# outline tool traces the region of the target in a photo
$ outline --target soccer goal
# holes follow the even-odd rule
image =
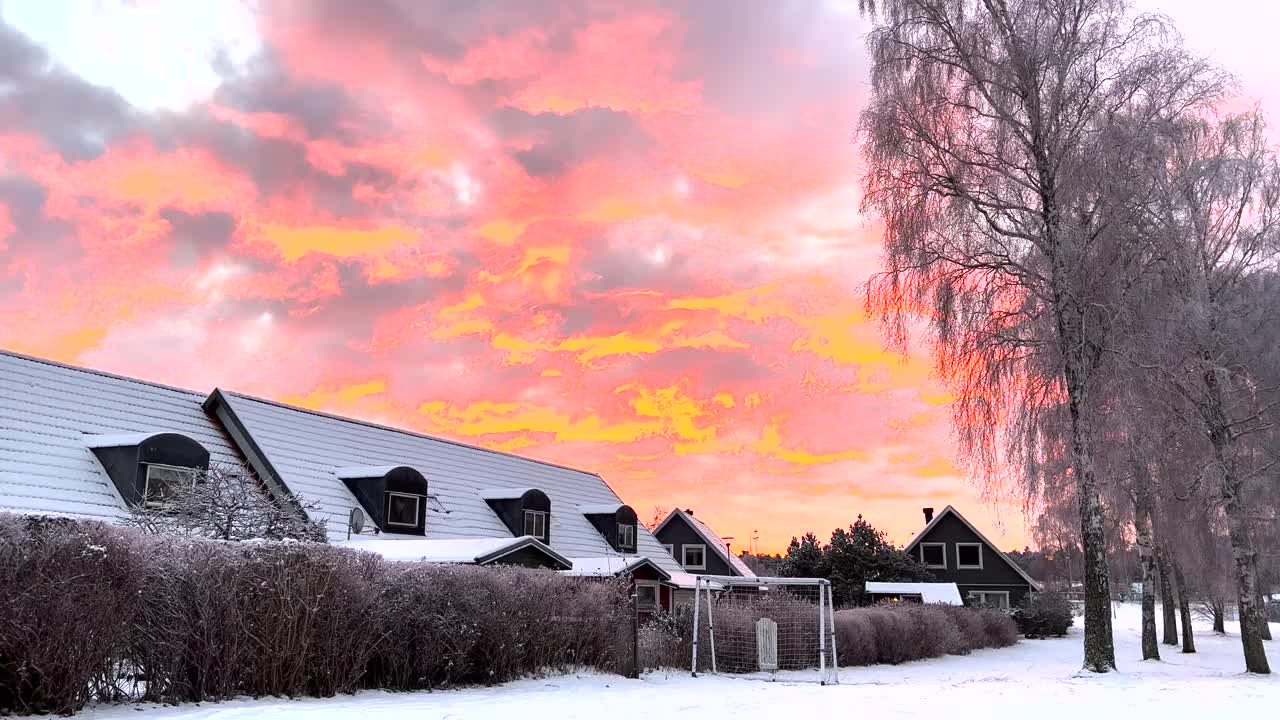
[[[731,673],[739,676],[799,681],[814,680],[822,684],[834,684],[839,680],[830,582],[825,579],[699,576],[695,584],[692,650],[692,672]]]

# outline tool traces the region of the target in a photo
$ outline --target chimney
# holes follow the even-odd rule
[[[692,509],[687,508],[683,511],[688,515],[693,517],[694,513]]]
[[[926,524],[932,521],[934,512],[934,508],[930,507],[923,508],[923,512]]]

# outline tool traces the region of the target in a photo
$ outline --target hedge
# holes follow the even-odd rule
[[[888,604],[836,611],[834,618],[838,662],[841,667],[899,663],[951,654],[963,655],[977,649],[1008,647],[1019,641],[1015,621],[1006,613],[990,609],[940,605]],[[816,605],[778,593],[747,601],[741,596],[725,596],[715,606],[717,669],[723,672],[755,672],[755,621],[769,616],[779,623],[779,638],[786,637],[789,648],[803,648],[779,658],[784,670],[815,667],[818,651]],[[687,604],[669,613],[656,613],[640,632],[641,663],[646,669],[689,668],[692,645],[692,606]],[[704,618],[701,634],[699,670],[710,669],[708,634]]]
[[[584,666],[615,673],[623,667],[631,639],[625,583],[568,577],[545,570],[386,562],[379,556],[317,543],[277,542],[226,543],[147,534],[127,528],[71,519],[0,514],[0,713],[71,713],[89,702],[137,700],[174,703],[252,696],[327,696],[368,688],[415,690],[470,684],[491,684],[549,670]]]

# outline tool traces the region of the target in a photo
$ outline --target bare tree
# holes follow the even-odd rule
[[[322,524],[309,518],[307,514],[319,508],[297,496],[284,502],[272,498],[253,475],[237,467],[213,465],[197,474],[192,484],[178,489],[162,503],[134,508],[126,523],[150,532],[177,534],[217,540],[238,541],[253,539],[287,539],[324,542],[327,536]]]
[[[885,220],[886,269],[869,283],[869,308],[882,316],[893,342],[904,346],[913,323],[926,317],[939,371],[955,385],[954,422],[963,450],[979,469],[1022,468],[1024,480],[1034,483],[1046,448],[1040,430],[1047,415],[1065,416],[1070,430],[1065,452],[1078,505],[1085,560],[1085,669],[1103,673],[1115,667],[1105,546],[1105,521],[1094,457],[1098,405],[1110,360],[1108,349],[1134,301],[1135,279],[1149,269],[1151,253],[1137,229],[1149,192],[1150,132],[1180,115],[1211,107],[1223,94],[1227,80],[1206,63],[1183,52],[1164,20],[1148,15],[1130,19],[1123,0],[882,0],[860,4],[878,20],[868,40],[872,64],[872,95],[859,123],[866,166],[864,208]]]
[[[1161,282],[1152,325],[1139,354],[1139,366],[1152,373],[1173,392],[1171,403],[1200,428],[1209,450],[1197,481],[1207,484],[1224,514],[1233,556],[1245,664],[1248,672],[1269,673],[1259,609],[1258,560],[1253,538],[1257,512],[1248,499],[1254,485],[1277,461],[1257,449],[1251,437],[1272,427],[1272,409],[1280,400],[1269,397],[1247,352],[1247,336],[1274,322],[1275,306],[1253,281],[1256,274],[1273,272],[1280,247],[1280,162],[1265,138],[1265,122],[1258,113],[1222,118],[1183,116],[1160,135],[1167,143],[1165,167],[1157,174],[1154,231],[1163,237]]]

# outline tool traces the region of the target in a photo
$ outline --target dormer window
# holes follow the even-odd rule
[[[618,525],[618,545],[620,549],[634,551],[636,546],[635,536],[636,532],[636,526],[632,524]]]
[[[635,511],[630,507],[617,502],[613,504],[580,506],[580,510],[615,551],[623,553],[635,553],[637,546],[638,520]]]
[[[370,466],[337,469],[336,474],[351,491],[362,508],[380,531],[390,533],[416,535],[425,535],[425,531],[428,485],[426,478],[416,469],[406,466]]]
[[[551,502],[546,493],[535,488],[496,488],[481,491],[481,496],[506,528],[515,536],[531,536],[545,543],[550,544]]]
[[[524,534],[535,538],[542,539],[546,536],[548,513],[542,511],[532,510],[524,510]]]
[[[407,493],[387,491],[386,496],[386,520],[388,525],[393,526],[413,528],[418,525],[419,510],[423,496]]]
[[[199,469],[156,464],[148,464],[146,468],[143,493],[144,503],[147,507],[159,507],[165,505],[176,493],[190,488],[195,484]]]
[[[167,432],[144,432],[139,433],[86,436],[85,443],[98,459],[127,505],[131,507],[163,505],[179,488],[190,487],[200,473],[208,470],[210,453],[195,440],[179,433]]]

